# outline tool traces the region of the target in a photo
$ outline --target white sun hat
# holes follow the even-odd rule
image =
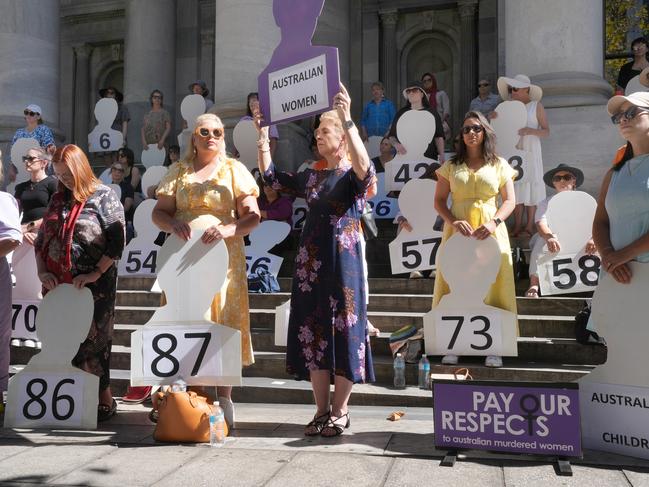
[[[500,77],[497,82],[497,85],[500,96],[503,100],[508,100],[512,98],[508,91],[508,87],[510,86],[514,88],[530,88],[530,98],[534,101],[539,101],[543,95],[543,91],[539,86],[532,84],[529,77],[525,75],[519,74],[512,78],[506,77]]]
[[[649,92],[635,92],[627,96],[618,95],[614,96],[608,101],[607,106],[607,110],[609,115],[613,115],[619,112],[622,105],[627,101],[634,105],[638,107],[645,108],[649,108]]]

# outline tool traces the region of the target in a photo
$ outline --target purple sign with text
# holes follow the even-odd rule
[[[258,85],[260,106],[264,119],[263,125],[267,125],[301,119],[331,109],[334,95],[340,90],[338,51],[335,47],[319,46],[310,45],[325,0],[273,0],[273,12],[276,23],[281,31],[281,39],[273,54],[269,64],[259,76]]]
[[[576,457],[581,457],[581,443],[578,384],[574,383],[518,383],[487,381],[451,381],[441,380],[433,382],[435,447],[440,448],[503,451],[518,453]]]

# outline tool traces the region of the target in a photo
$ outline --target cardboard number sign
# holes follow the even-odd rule
[[[559,254],[551,254],[547,252],[547,245],[537,261],[540,281],[540,288],[543,295],[552,295],[592,291],[597,285],[601,262],[598,255],[587,255],[584,251],[587,243],[592,235],[592,226],[597,204],[594,198],[585,192],[577,191],[564,191],[553,196],[549,201],[546,217],[549,228],[556,234],[561,247]]]
[[[42,297],[42,285],[38,277],[35,255],[33,246],[25,242],[14,251],[12,259],[12,267],[16,282],[12,295],[12,338],[38,340],[36,329],[37,318]]]
[[[385,173],[377,173],[377,194],[370,200],[368,202],[372,208],[374,217],[376,219],[394,219],[399,211],[399,206],[397,198],[388,197],[385,188]]]
[[[285,222],[270,220],[265,220],[249,234],[250,245],[246,246],[246,270],[248,274],[256,274],[260,271],[266,271],[277,277],[284,258],[270,253],[269,250],[284,240],[290,232],[291,228],[289,224]]]
[[[125,248],[118,264],[118,275],[122,276],[141,277],[155,277],[157,264],[158,254],[160,247],[154,243],[159,234],[159,230],[152,221],[151,217],[153,209],[156,205],[156,201],[151,199],[146,199],[136,208],[133,221],[136,235]]]
[[[437,161],[424,156],[436,128],[435,117],[426,110],[409,110],[400,117],[397,123],[397,136],[400,142],[406,149],[406,154],[398,154],[390,161],[385,164],[385,192],[401,190],[408,181],[421,177],[428,168],[430,164]]]
[[[168,237],[158,254],[157,268],[160,287],[165,293],[167,304],[157,310],[146,324],[131,335],[131,385],[157,385],[172,384],[180,379],[191,385],[241,385],[241,331],[210,321],[210,305],[215,294],[220,292],[226,280],[229,259],[227,249],[223,241],[213,244],[204,244],[200,239],[204,230],[219,222],[212,215],[203,215],[190,223],[192,230],[192,238],[186,242],[174,235]]]
[[[497,151],[499,155],[506,159],[511,166],[518,172],[515,182],[522,182],[527,181],[526,160],[529,156],[527,151],[522,150],[522,145],[521,136],[518,135],[518,131],[527,126],[527,111],[524,104],[519,101],[505,101],[496,106],[497,117],[491,120],[491,124],[497,136]]]
[[[157,187],[159,184],[162,178],[167,172],[168,168],[163,166],[152,166],[146,170],[146,171],[142,176],[142,187],[145,197],[148,197],[147,189],[153,186]]]
[[[517,323],[515,314],[483,303],[491,285],[495,281],[501,265],[501,253],[497,241],[492,236],[482,241],[456,233],[443,244],[438,253],[438,272],[442,273],[450,288],[450,292],[442,298],[437,306],[424,316],[424,332],[427,355],[478,355],[517,356]]]
[[[123,136],[122,132],[110,128],[118,112],[118,105],[116,100],[112,98],[102,98],[96,103],[94,112],[97,122],[97,126],[92,130],[88,136],[89,152],[105,152],[116,151],[123,146]]]
[[[181,102],[180,109],[182,118],[186,121],[187,127],[182,132],[178,134],[178,144],[180,148],[180,154],[185,154],[188,144],[194,130],[196,122],[196,118],[205,112],[206,108],[206,102],[202,95],[192,94],[184,97],[183,101]]]
[[[165,160],[166,154],[166,148],[158,149],[157,144],[148,144],[148,149],[142,151],[141,156],[141,161],[143,165],[147,170],[152,167],[157,166],[162,166]]]
[[[400,193],[398,201],[403,214],[413,228],[412,232],[403,229],[389,245],[391,268],[393,275],[418,270],[434,269],[437,254],[442,238],[442,232],[432,230],[437,217],[437,212],[434,207],[435,181],[427,179],[416,179],[408,182]]]
[[[6,192],[13,195],[15,192],[15,186],[20,183],[30,179],[30,175],[26,168],[25,164],[22,160],[22,157],[25,156],[30,149],[40,147],[38,141],[33,138],[20,138],[12,145],[10,155],[11,161],[17,169],[17,174],[15,182],[8,184]]]
[[[233,131],[233,138],[234,144],[239,154],[239,160],[250,170],[257,169],[257,158],[258,150],[256,142],[258,137],[257,131],[252,120],[241,120],[236,125]]]
[[[71,365],[71,361],[78,351],[79,344],[87,338],[93,316],[94,304],[91,292],[86,288],[79,290],[68,284],[60,284],[43,298],[37,320],[42,348],[41,352],[32,357],[27,365],[10,380],[4,427],[79,429],[96,429],[99,377]],[[48,326],[40,326],[44,322]]]
[[[301,198],[296,198],[293,203],[293,214],[292,218],[293,224],[293,229],[298,231],[302,231],[306,218],[308,211],[308,206],[305,199]]]

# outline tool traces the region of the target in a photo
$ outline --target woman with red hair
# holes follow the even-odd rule
[[[58,180],[58,186],[43,219],[35,245],[38,276],[46,293],[61,283],[70,283],[79,288],[86,286],[92,292],[94,303],[94,314],[88,337],[81,345],[72,363],[76,366],[100,377],[98,416],[99,422],[108,419],[116,413],[116,404],[111,393],[109,376],[117,275],[116,262],[121,256],[125,241],[125,228],[124,211],[119,199],[112,189],[102,184],[93,173],[86,156],[78,146],[70,144],[57,149],[52,160],[54,173]]]

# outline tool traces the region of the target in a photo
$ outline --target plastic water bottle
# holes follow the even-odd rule
[[[430,389],[430,363],[427,358],[428,357],[423,353],[418,365],[418,387],[422,389]]]
[[[186,392],[187,388],[187,383],[181,378],[180,378],[174,382],[171,387],[171,391],[174,392]]]
[[[225,443],[225,424],[224,413],[219,405],[219,401],[214,401],[209,419],[210,433],[210,447],[222,447]]]
[[[393,366],[394,370],[394,387],[398,389],[403,389],[406,387],[405,370],[405,360],[401,353],[397,353],[396,357],[395,357]]]

